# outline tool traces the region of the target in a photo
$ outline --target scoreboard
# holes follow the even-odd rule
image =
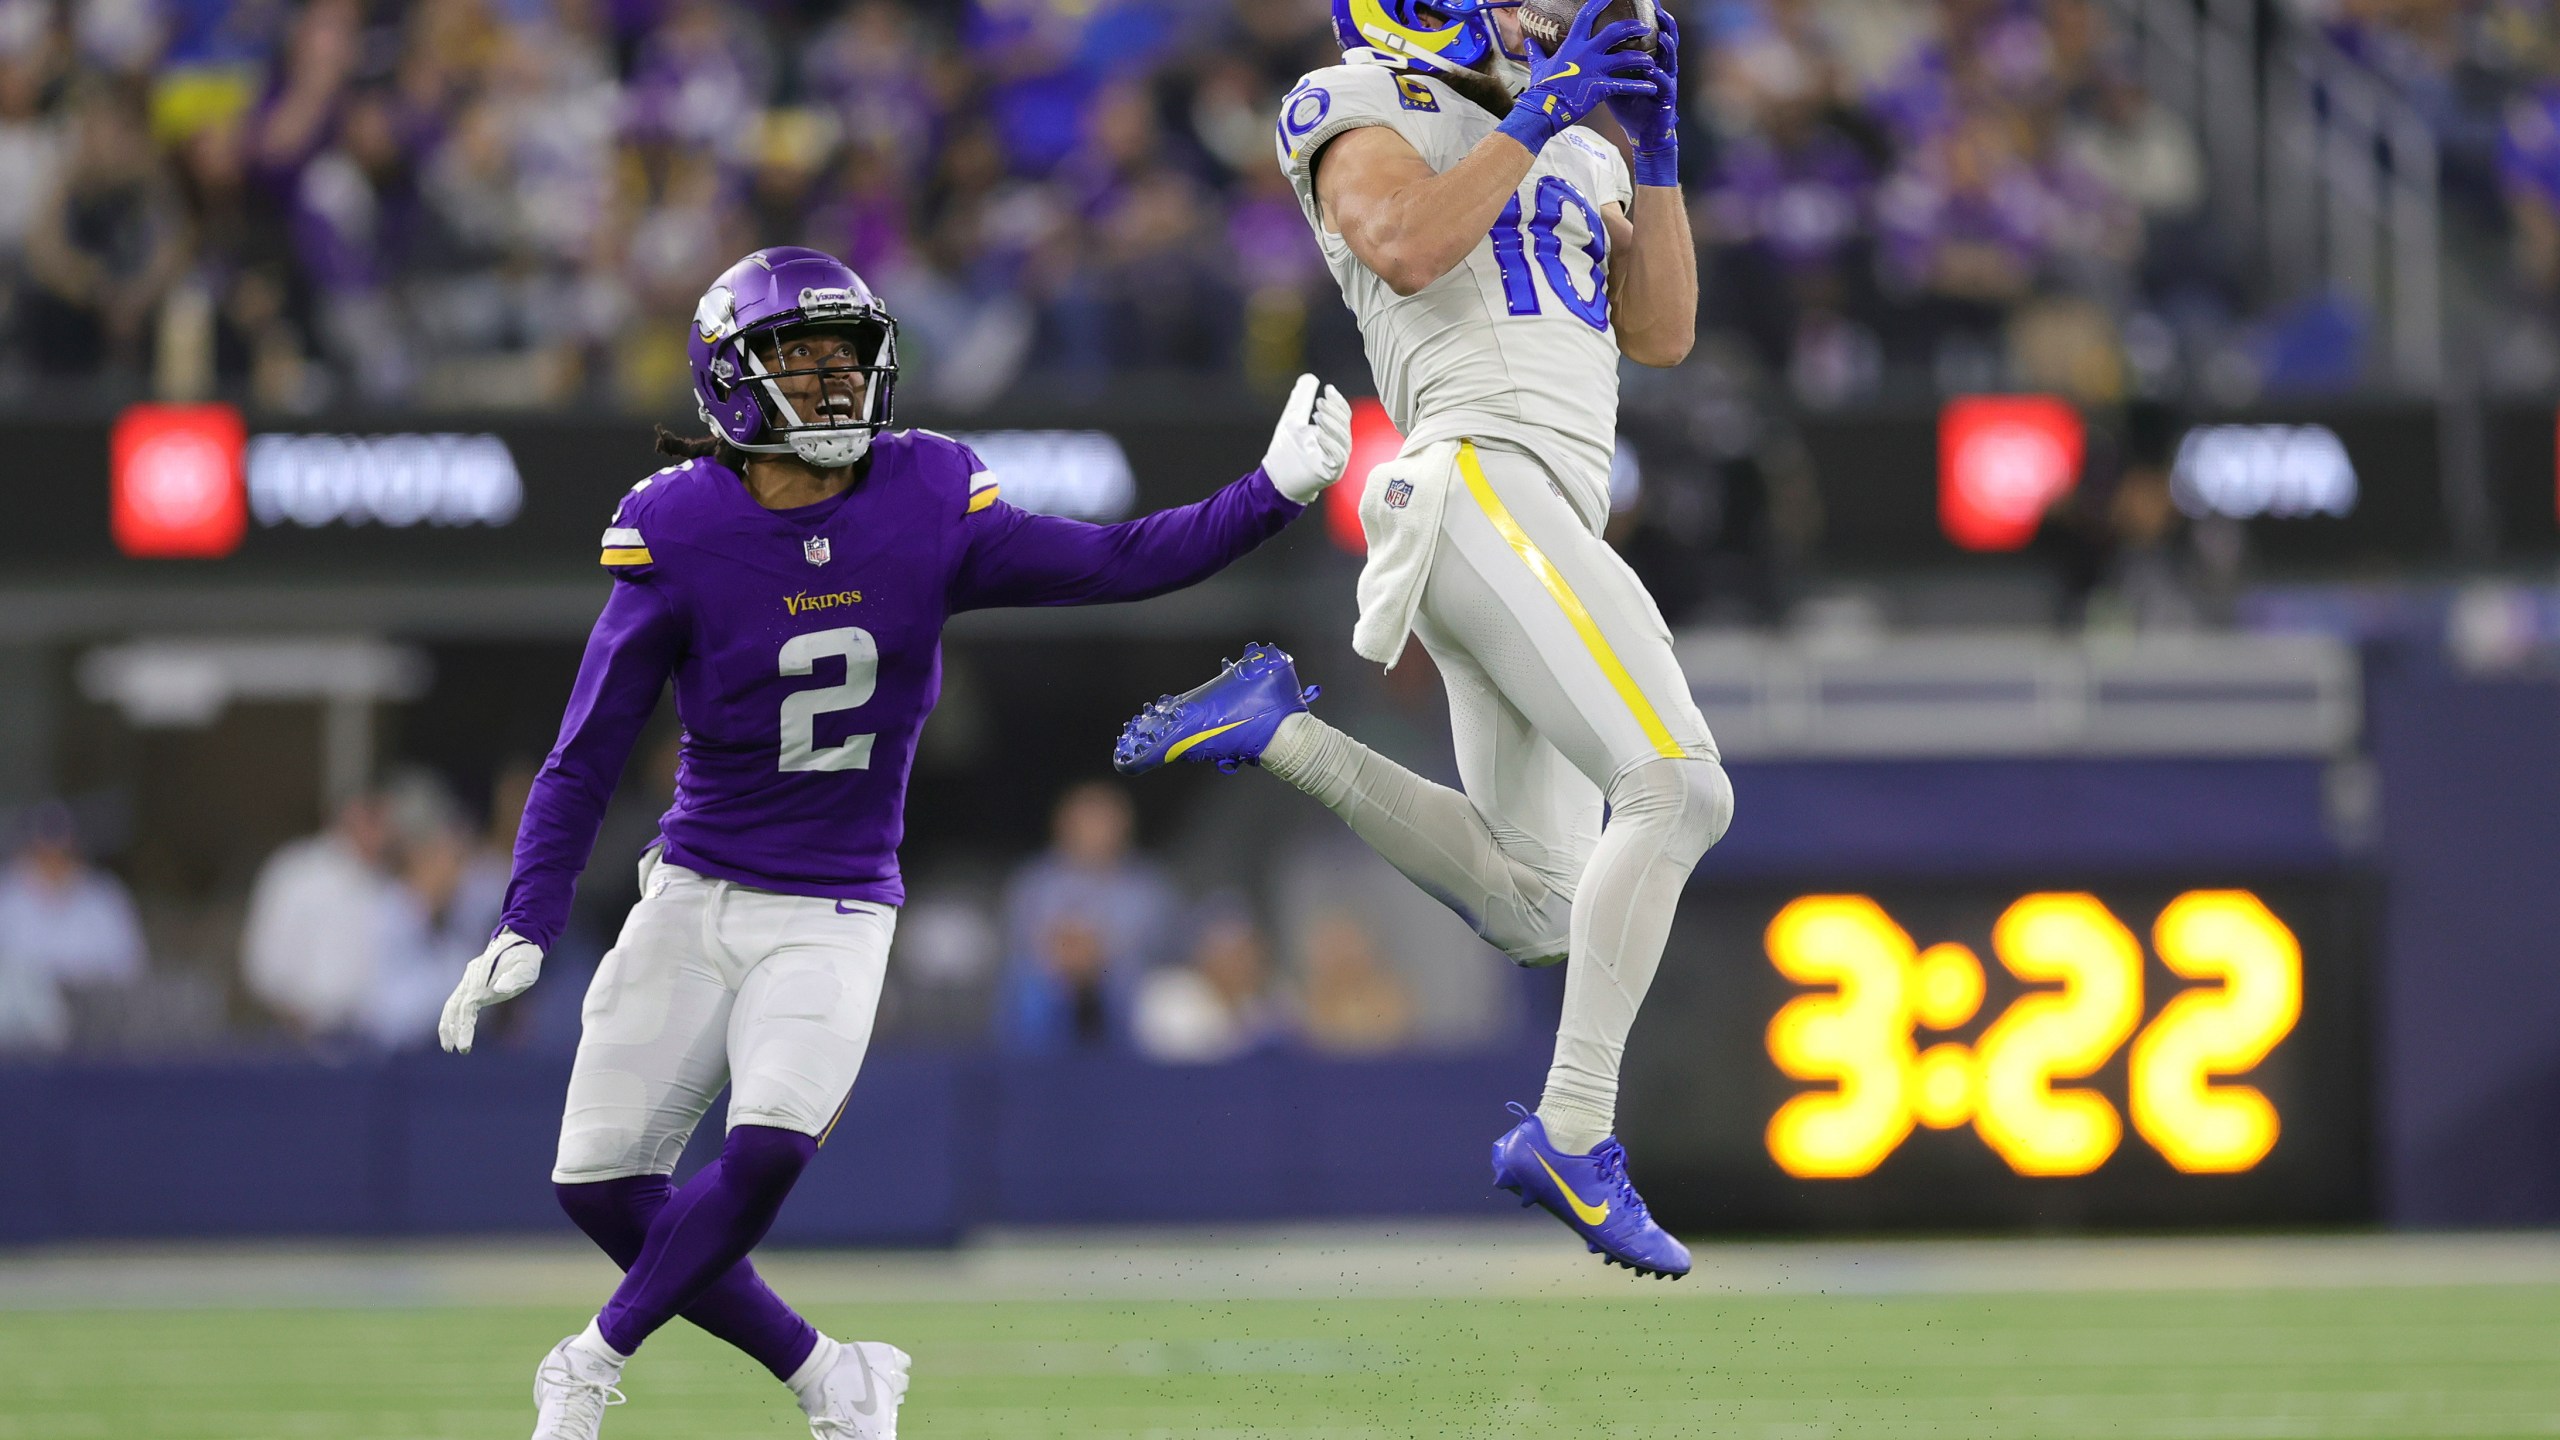
[[[1975,880],[1859,888],[1701,886],[1691,892],[1628,1052],[1620,1123],[1648,1200],[1675,1228],[1734,1229],[2285,1224],[2358,1221],[2371,1213],[2361,937],[2370,931],[2371,897],[2354,878],[2333,875],[1999,884]]]

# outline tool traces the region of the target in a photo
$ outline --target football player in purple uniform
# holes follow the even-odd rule
[[[627,1358],[678,1314],[747,1352],[793,1389],[821,1440],[892,1438],[909,1359],[893,1345],[826,1338],[776,1296],[747,1259],[842,1109],[866,1049],[902,892],[896,855],[914,743],[940,689],[940,633],[950,615],[980,607],[1133,601],[1200,582],[1281,529],[1341,473],[1349,452],[1348,404],[1301,376],[1261,467],[1197,503],[1108,527],[1031,514],[1000,500],[996,478],[965,445],[926,430],[892,430],[896,323],[856,274],[823,252],[777,247],[745,257],[700,300],[689,350],[708,441],[661,440],[687,459],[639,482],[622,501],[601,541],[612,588],[588,642],[556,745],[535,782],[519,832],[501,927],[446,1003],[439,1036],[447,1051],[468,1051],[479,1010],[526,990],[556,937],[627,754],[671,678],[683,731],[677,795],[641,865],[642,894],[589,988],[553,1178],[561,1206],[627,1273],[592,1324],[550,1350],[536,1371],[537,1440],[594,1438]],[[721,1155],[680,1188],[669,1177],[692,1130],[724,1083],[732,1089]]]

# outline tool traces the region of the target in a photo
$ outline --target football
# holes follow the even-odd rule
[[[1544,50],[1553,53],[1582,7],[1574,0],[1522,0],[1519,11],[1522,30]],[[1622,20],[1637,20],[1643,25],[1644,34],[1629,44],[1648,51],[1654,48],[1659,29],[1655,0],[1611,0],[1592,28],[1596,32]]]

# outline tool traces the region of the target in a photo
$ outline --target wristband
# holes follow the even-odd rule
[[[1639,186],[1677,187],[1679,183],[1679,154],[1676,142],[1667,141],[1655,149],[1633,151],[1631,167],[1634,183]]]
[[[1510,135],[1534,155],[1560,130],[1553,118],[1531,104],[1529,96],[1525,93],[1520,101],[1497,127],[1498,132]]]

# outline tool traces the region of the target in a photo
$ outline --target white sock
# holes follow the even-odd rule
[[[1537,1114],[1552,1144],[1566,1153],[1585,1154],[1612,1134],[1619,1072],[1626,1039],[1660,962],[1680,895],[1697,860],[1722,834],[1731,817],[1731,788],[1719,763],[1704,760],[1659,758],[1631,768],[1610,789],[1611,816],[1580,884],[1574,911],[1564,1001],[1553,1062]]]
[[[784,1383],[802,1400],[804,1409],[812,1402],[816,1388],[837,1363],[843,1348],[842,1344],[821,1332],[809,1355]]]
[[[591,1320],[587,1327],[569,1342],[573,1347],[582,1350],[590,1359],[617,1372],[631,1357],[611,1347],[602,1336],[599,1317]]]
[[[1301,712],[1284,718],[1261,756],[1261,767],[1313,797],[1344,820],[1356,834],[1427,893],[1453,909],[1487,941],[1522,963],[1550,963],[1564,949],[1571,899],[1533,869],[1506,853],[1466,793],[1433,783],[1392,762],[1311,714]]]

